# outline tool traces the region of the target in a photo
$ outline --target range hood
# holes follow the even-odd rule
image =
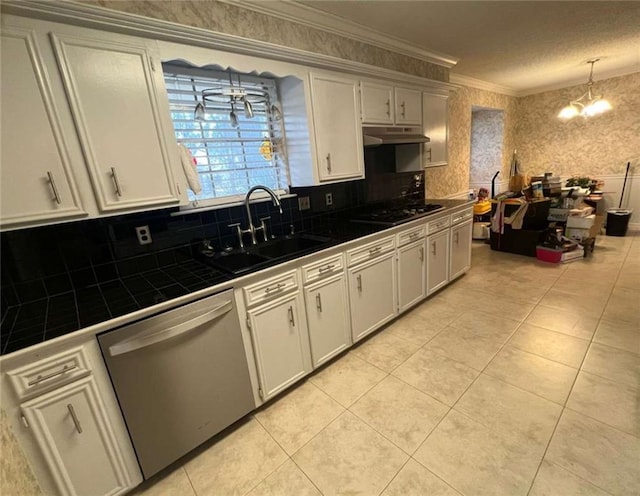
[[[430,141],[429,137],[420,134],[419,129],[413,128],[401,128],[395,127],[393,128],[363,128],[363,143],[365,147],[379,146],[385,144],[393,144],[397,145],[404,144],[409,144],[426,143]]]

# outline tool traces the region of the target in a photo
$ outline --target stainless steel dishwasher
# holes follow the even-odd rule
[[[145,479],[156,473],[252,410],[255,406],[240,326],[234,302],[233,291],[229,290],[115,330],[106,332],[97,337]]]

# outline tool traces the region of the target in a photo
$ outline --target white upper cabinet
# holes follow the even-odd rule
[[[394,125],[394,89],[392,86],[363,81],[360,88],[361,92],[362,122],[366,124],[381,124]]]
[[[422,93],[418,90],[398,87],[366,81],[361,81],[362,124],[417,126],[422,125]]]
[[[395,122],[399,125],[422,125],[422,105],[421,92],[417,90],[402,88],[395,88]]]
[[[364,166],[362,134],[359,118],[360,108],[356,81],[333,75],[311,74],[311,99],[312,105],[317,177],[320,183],[364,178]]]
[[[48,76],[34,31],[9,25],[4,19],[2,29],[1,60],[1,182],[0,204],[1,223],[3,228],[22,224],[87,216],[82,206],[73,175],[69,145],[61,130],[58,111],[53,99]],[[74,158],[80,161],[79,153]]]
[[[152,43],[141,39],[118,36],[97,32],[71,34],[54,32],[50,34],[57,61],[84,154],[99,209],[103,212],[116,211],[135,208],[179,204],[179,193],[172,173],[171,156],[176,157],[174,138],[169,138],[171,131],[167,105],[159,105],[158,95],[165,92],[161,65],[150,48]]]
[[[424,166],[438,166],[447,165],[448,161],[447,147],[448,137],[448,95],[443,95],[423,93],[423,126],[424,134],[430,138],[430,142],[425,144],[423,150]]]

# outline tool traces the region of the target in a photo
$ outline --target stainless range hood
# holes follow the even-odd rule
[[[429,137],[420,134],[419,129],[413,128],[401,128],[397,127],[389,128],[379,128],[365,127],[363,130],[363,143],[365,147],[379,146],[385,144],[396,144],[394,145],[409,144],[426,143],[430,141]]]

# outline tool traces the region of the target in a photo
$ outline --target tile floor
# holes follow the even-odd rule
[[[493,252],[483,243],[474,244],[472,268],[468,274],[255,413],[223,437],[198,449],[194,454],[139,487],[135,494],[196,496],[221,495],[436,495],[640,495],[640,235],[622,238],[599,237],[592,258],[566,265],[548,265],[526,257]]]

